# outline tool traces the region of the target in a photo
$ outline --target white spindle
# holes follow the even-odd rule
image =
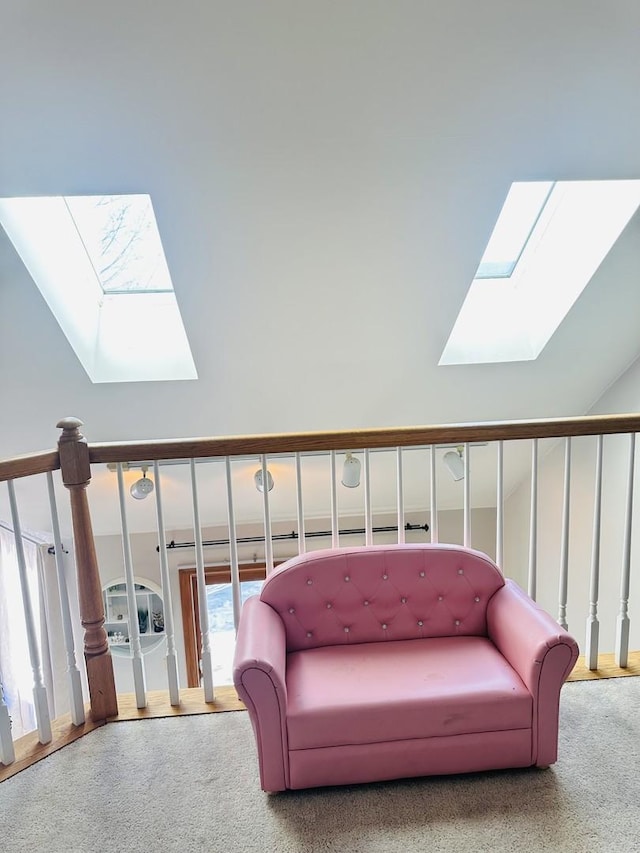
[[[603,435],[597,436],[593,531],[591,566],[589,614],[587,620],[585,656],[588,669],[593,670],[597,669],[598,659],[599,623],[597,614],[598,608],[599,584],[600,550],[602,487]]]
[[[332,547],[336,549],[339,545],[338,507],[337,506],[337,485],[336,462],[336,455],[335,450],[330,450],[330,489],[331,525]]]
[[[145,708],[147,704],[146,695],[145,672],[141,646],[139,625],[137,615],[137,603],[135,591],[135,581],[125,499],[125,490],[122,463],[117,463],[117,476],[121,521],[122,542],[124,563],[126,596],[129,615],[129,629],[130,649],[137,709]]]
[[[271,523],[267,465],[266,455],[262,453],[261,457],[262,479],[264,484],[263,495],[264,528],[265,536],[265,551],[266,573],[268,577],[274,566],[273,553],[273,545]]]
[[[3,689],[2,673],[0,669],[0,763],[4,765],[9,765],[15,761],[15,751],[13,743],[11,728],[11,720],[6,702],[5,703]]]
[[[625,669],[628,665],[628,654],[630,621],[628,615],[628,605],[630,581],[631,555],[631,543],[633,512],[634,477],[635,461],[635,433],[631,433],[630,438],[624,532],[620,600],[620,611],[617,619],[616,646],[615,658],[617,666]]]
[[[230,570],[232,589],[232,597],[234,621],[234,626],[237,633],[242,603],[241,602],[241,592],[237,540],[235,516],[233,497],[231,463],[230,457],[226,456],[225,460],[227,495],[228,523],[230,551]]]
[[[55,561],[58,585],[59,600],[61,612],[63,636],[65,648],[67,668],[66,669],[70,707],[71,720],[76,727],[85,723],[84,701],[80,671],[77,666],[73,629],[66,578],[64,562],[64,553],[61,538],[58,513],[52,474],[48,471],[46,475],[47,481],[54,545]]]
[[[403,476],[403,467],[402,448],[397,446],[396,450],[397,472],[397,516],[398,538],[398,543],[402,545],[405,541],[405,520],[404,499]]]
[[[470,498],[470,447],[469,443],[464,443],[464,478],[463,501],[463,522],[464,528],[463,541],[464,547],[471,547],[471,522],[470,517],[471,513]]]
[[[166,658],[170,704],[174,706],[180,705],[179,682],[173,611],[173,606],[167,552],[161,480],[158,461],[154,461],[153,465],[155,485],[155,494],[161,580],[164,604],[164,622],[167,650]]]
[[[297,510],[298,532],[298,551],[300,555],[306,552],[305,526],[304,511],[302,485],[301,457],[299,452],[295,454],[296,474],[296,492]]]
[[[531,492],[530,515],[529,552],[528,579],[528,593],[531,598],[535,600],[537,592],[537,532],[538,510],[538,439],[533,439],[532,444],[531,469]]]
[[[368,448],[364,450],[363,482],[364,486],[365,516],[365,544],[369,546],[373,544],[373,533],[372,516],[371,493],[370,470],[370,452]]]
[[[190,459],[190,466],[194,528],[198,604],[201,638],[201,671],[204,699],[206,703],[212,703],[214,699],[211,646],[204,560],[196,474],[195,459]],[[263,470],[263,482],[265,486],[265,494],[268,490],[266,474]]]
[[[503,564],[504,534],[504,442],[499,439],[497,449],[497,475],[496,498],[496,562],[498,566],[502,568]]]
[[[562,524],[560,558],[559,599],[559,609],[558,622],[566,631],[568,627],[566,614],[568,591],[568,555],[570,520],[570,488],[571,466],[571,437],[565,437],[565,444],[563,497]]]
[[[439,539],[438,524],[437,493],[437,479],[435,446],[430,446],[430,517],[431,543],[438,543]]]
[[[10,508],[15,540],[16,555],[23,601],[23,607],[29,653],[34,682],[33,692],[35,713],[40,743],[45,744],[50,742],[52,738],[51,726],[46,689],[43,682],[41,661],[36,632],[33,609],[29,587],[21,526],[18,511],[13,480],[8,480],[7,484],[9,495]]]

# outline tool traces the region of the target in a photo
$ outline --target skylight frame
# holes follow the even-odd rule
[[[150,197],[146,196],[159,242],[158,254],[166,268],[166,277],[171,289],[105,292],[67,201],[67,196],[0,199],[0,221],[89,377],[93,383],[197,379],[197,373],[166,261]]]
[[[473,279],[440,359],[439,365],[472,364],[536,360],[593,276],[640,205],[640,179],[605,181],[556,181],[510,278]]]
[[[512,183],[474,277],[476,279],[488,279],[511,278],[532,236],[549,200],[555,186],[555,180],[546,182],[516,182]],[[526,215],[524,232],[517,242],[517,249],[508,261],[485,261],[485,257],[491,252],[492,243],[496,242],[501,239],[505,242],[509,236],[505,233],[512,226],[508,219],[513,213],[513,208],[519,205],[522,211],[516,211],[521,217]],[[535,204],[531,204],[531,198],[517,201],[514,196],[511,205],[510,200],[512,193],[532,188],[534,192],[537,187],[541,188],[541,193],[535,195]]]

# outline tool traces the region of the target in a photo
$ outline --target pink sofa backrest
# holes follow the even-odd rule
[[[493,561],[483,553],[453,545],[426,544],[358,547],[316,551],[289,560],[272,572],[264,583],[260,598],[278,612],[285,626],[287,651],[295,651],[319,646],[460,635],[486,635],[486,607],[493,594],[504,585],[504,578]]]

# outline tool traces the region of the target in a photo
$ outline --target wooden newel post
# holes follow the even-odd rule
[[[90,697],[92,719],[98,721],[117,714],[118,710],[112,661],[106,632],[104,628],[105,617],[102,592],[86,490],[91,478],[88,446],[80,430],[82,422],[75,418],[65,418],[56,425],[63,430],[58,443],[63,484],[69,489],[74,538],[74,546],[81,622],[84,628],[84,650]]]

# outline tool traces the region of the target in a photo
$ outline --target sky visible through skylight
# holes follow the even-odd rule
[[[609,180],[522,182],[512,184],[441,357],[439,365],[473,364],[536,360],[596,272],[640,205],[640,179]]]
[[[142,194],[121,195],[28,197],[0,199],[0,221],[92,382],[131,382],[197,379],[197,373],[171,279],[150,196]],[[140,334],[152,320],[151,334]]]
[[[110,195],[106,196],[83,196],[65,197],[65,201],[104,293],[169,292],[173,290],[149,195]]]
[[[494,278],[511,276],[553,187],[553,182],[518,182],[512,184],[474,278]]]

